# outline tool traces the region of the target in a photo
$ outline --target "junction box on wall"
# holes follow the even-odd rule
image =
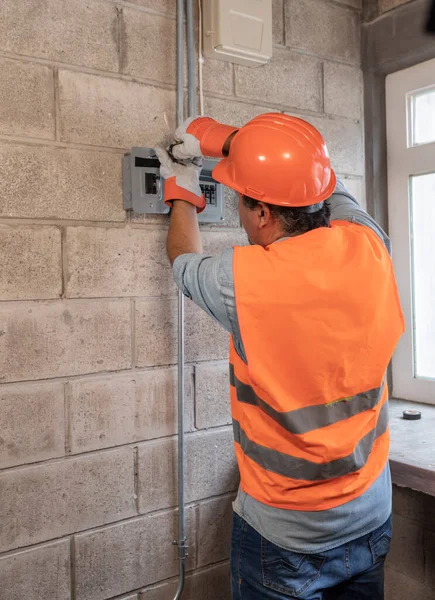
[[[272,57],[273,42],[272,33],[272,0],[202,0],[203,27],[203,53],[204,57],[214,58],[247,66],[258,66],[269,62]]]
[[[164,180],[160,178],[160,164],[154,150],[150,148],[133,147],[130,153],[123,157],[123,201],[124,209],[140,214],[164,215],[169,213],[169,208],[165,205],[163,200]],[[222,221],[224,217],[224,187],[212,178],[212,171],[218,161],[211,159],[205,159],[200,177],[200,185],[206,201],[206,209],[197,216],[200,223],[217,223]]]

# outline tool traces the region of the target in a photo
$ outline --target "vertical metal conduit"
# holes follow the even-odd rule
[[[188,85],[188,117],[197,117],[197,100],[196,67],[195,44],[194,21],[194,17],[193,0],[186,0],[187,37],[187,63]]]
[[[187,543],[185,529],[184,450],[184,437],[185,371],[184,367],[185,359],[184,349],[185,343],[184,318],[184,296],[180,290],[178,296],[178,541],[173,542],[178,546],[179,574],[179,584],[174,600],[178,600],[182,597],[185,581],[187,550]],[[186,0],[187,34],[187,60],[188,82],[188,108],[189,116],[196,116],[197,105],[196,98],[196,70],[193,0]],[[177,122],[179,126],[184,120],[184,0],[177,0]]]
[[[185,508],[184,485],[184,419],[185,389],[184,349],[185,343],[184,320],[184,298],[181,289],[178,293],[178,411],[178,540],[174,542],[178,549],[179,573],[179,585],[174,600],[179,600],[183,593],[185,582],[187,543],[185,532]],[[177,53],[176,57],[177,65],[177,124],[182,125],[184,118],[184,0],[177,0]]]
[[[177,125],[181,125],[184,120],[184,0],[177,0],[177,21],[176,25],[177,37],[176,64],[177,72]]]

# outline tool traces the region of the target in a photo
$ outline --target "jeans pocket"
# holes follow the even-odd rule
[[[374,564],[384,561],[390,549],[392,535],[391,516],[390,519],[380,528],[373,532],[369,539],[370,550],[372,555],[373,563]]]
[[[264,587],[274,590],[287,596],[293,598],[299,598],[320,576],[322,567],[327,556],[310,554],[301,554],[282,549],[263,538],[262,541],[262,574]]]

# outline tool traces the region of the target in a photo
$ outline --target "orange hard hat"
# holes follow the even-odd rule
[[[266,203],[291,207],[300,207],[314,205],[327,199],[333,194],[336,183],[336,177],[331,165],[325,141],[319,131],[309,123],[301,119],[280,113],[267,113],[256,117],[241,128],[232,141],[228,157],[224,158],[214,169],[213,176],[216,180],[242,194]]]

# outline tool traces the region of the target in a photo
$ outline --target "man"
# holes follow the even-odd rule
[[[235,502],[231,559],[233,600],[276,600],[294,598],[309,600],[379,600],[383,598],[383,568],[391,537],[391,483],[388,465],[389,434],[386,371],[392,354],[404,327],[386,235],[335,178],[322,135],[308,122],[281,114],[264,114],[238,130],[204,117],[189,121],[177,132],[171,154],[184,163],[175,162],[163,149],[158,151],[165,183],[165,200],[173,206],[167,245],[175,279],[184,293],[232,334],[230,365],[231,401],[237,459],[241,477],[240,491]],[[206,206],[199,187],[200,158],[204,155],[225,157],[214,170],[215,179],[239,192],[239,214],[252,245],[227,250],[218,256],[203,256],[196,214]]]

